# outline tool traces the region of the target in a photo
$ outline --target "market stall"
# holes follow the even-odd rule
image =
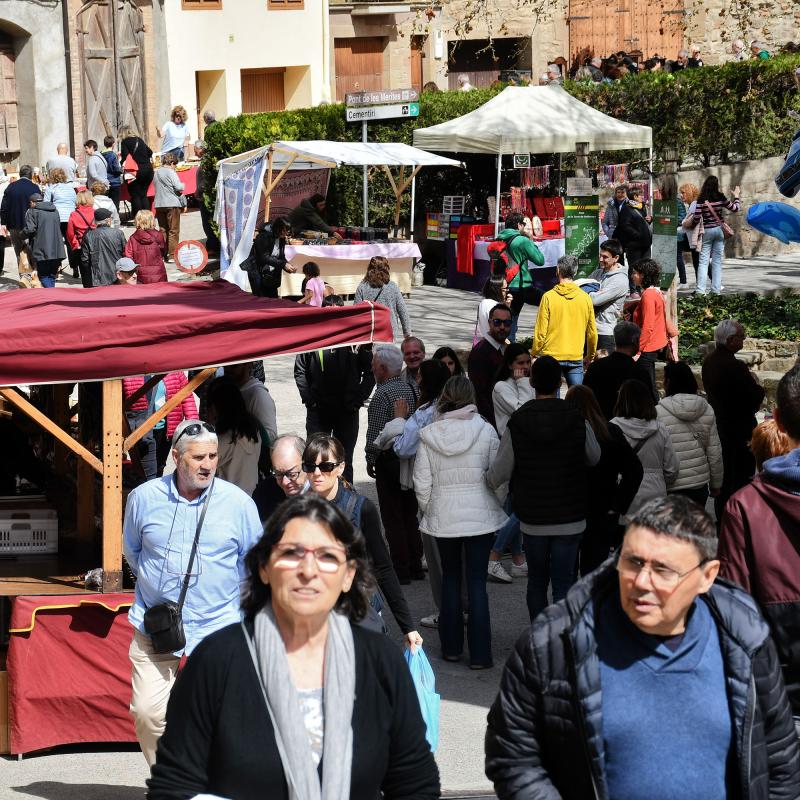
[[[374,167],[382,170],[387,174],[396,199],[394,226],[399,224],[401,195],[409,188],[420,169],[425,166],[462,166],[460,162],[399,143],[369,143],[314,141],[280,142],[218,162],[217,199],[215,218],[221,230],[222,254],[221,271],[225,279],[244,288],[248,287],[247,275],[238,265],[248,256],[257,224],[270,218],[271,196],[283,177],[291,170],[333,169],[343,165]],[[317,261],[323,269],[323,277],[339,293],[350,294],[364,274],[371,255],[383,255],[390,260],[393,278],[404,292],[410,292],[412,265],[420,255],[418,247],[412,242],[388,238],[388,232],[376,241],[374,229],[365,229],[366,242],[345,239],[340,242],[333,241],[326,235],[292,240],[286,257],[298,268],[308,260]],[[300,294],[301,275],[292,275],[285,279],[281,288],[282,294]],[[259,204],[262,193],[266,200],[263,218],[259,213]]]
[[[509,168],[523,156],[582,152],[639,149],[647,150],[652,165],[652,131],[649,127],[631,124],[611,117],[579,101],[559,86],[508,87],[474,111],[443,123],[414,131],[413,139],[415,146],[442,153],[470,153],[492,155],[497,159],[496,192],[491,205],[495,236],[499,229],[501,213],[501,178],[505,156]],[[554,225],[551,234],[540,239],[542,245],[553,257],[558,249],[564,254],[564,235],[561,224],[565,210],[561,198],[541,198],[534,213]],[[475,290],[481,288],[472,263],[458,263],[459,280]],[[520,174],[520,184],[542,182],[535,169],[513,169]],[[481,245],[480,240],[475,244],[474,259],[480,261]],[[545,268],[551,267],[546,253]]]

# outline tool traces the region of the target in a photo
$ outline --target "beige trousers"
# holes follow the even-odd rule
[[[150,638],[136,630],[128,654],[132,665],[132,695],[130,709],[134,721],[137,738],[147,762],[151,767],[155,762],[158,741],[164,731],[167,704],[171,690],[176,678],[181,659],[171,654],[154,654]]]

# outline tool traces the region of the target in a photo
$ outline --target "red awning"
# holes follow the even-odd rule
[[[393,340],[389,309],[364,302],[356,306],[313,308],[286,301],[254,297],[226,281],[189,283],[165,283],[134,286],[19,290],[0,294],[0,386],[99,380],[241,362],[270,356],[352,344]]]

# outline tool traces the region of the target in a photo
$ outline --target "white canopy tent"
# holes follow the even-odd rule
[[[575,152],[577,143],[588,143],[588,151],[634,149],[649,149],[652,167],[652,129],[613,118],[581,102],[558,86],[538,87],[508,87],[479,108],[462,116],[434,126],[415,130],[413,136],[414,145],[438,152],[494,154],[498,156],[497,191],[497,212],[499,216],[499,191],[502,154],[555,153]]]
[[[245,282],[244,273],[237,266],[248,256],[257,221],[257,213],[262,192],[266,195],[265,219],[269,216],[271,193],[288,170],[335,168],[344,165],[381,167],[386,173],[396,197],[396,223],[399,217],[400,196],[412,184],[411,230],[414,222],[414,202],[413,185],[416,174],[423,166],[437,166],[464,167],[461,162],[401,143],[372,143],[311,140],[307,141],[281,141],[218,161],[217,196],[215,217],[225,240],[235,226],[238,233],[225,277],[240,285]],[[226,181],[236,176],[240,182],[249,169],[251,176],[248,184],[246,212],[236,206],[235,212],[247,217],[243,225],[231,225],[227,218]],[[390,167],[400,167],[398,179],[392,174]],[[406,176],[405,167],[411,167],[410,174]]]

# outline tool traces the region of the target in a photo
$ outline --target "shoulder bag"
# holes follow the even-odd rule
[[[196,554],[200,534],[214,485],[214,478],[205,499],[196,530],[189,561],[179,597],[178,602],[167,601],[151,607],[145,612],[143,621],[145,632],[150,636],[154,653],[158,654],[173,653],[185,648],[186,640],[182,620],[182,610],[188,589],[192,569]]]
[[[731,238],[734,236],[734,232],[731,226],[720,218],[709,201],[705,201],[705,204],[709,212],[715,219],[722,231],[725,239]]]

